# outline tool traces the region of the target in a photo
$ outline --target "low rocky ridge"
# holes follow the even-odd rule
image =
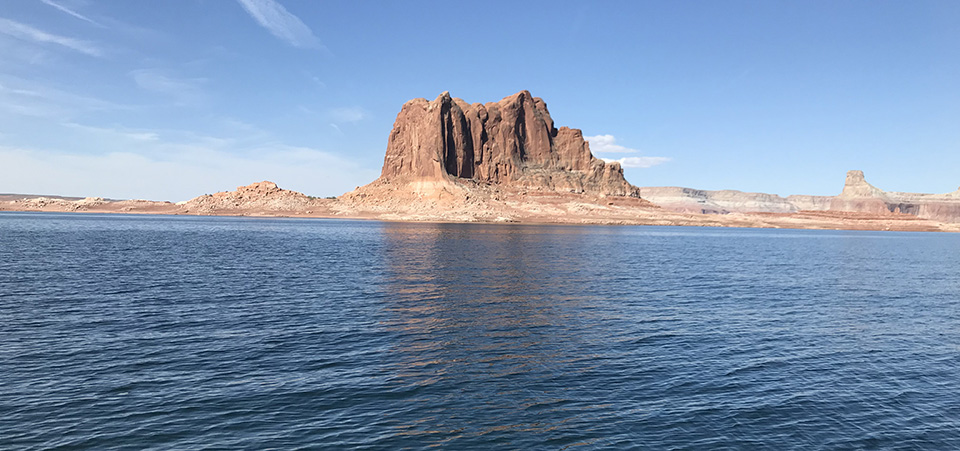
[[[19,205],[26,209],[34,209],[41,210],[49,207],[57,209],[61,211],[85,211],[103,205],[108,202],[111,202],[99,197],[89,197],[80,199],[55,196],[30,196],[17,199],[12,199],[11,202]]]
[[[287,190],[278,187],[275,183],[268,181],[264,181],[238,187],[236,191],[222,192],[200,196],[177,204],[183,211],[199,214],[223,213],[233,211],[257,211],[278,213],[307,212],[317,208],[324,208],[329,201],[308,196],[299,192]]]
[[[640,192],[641,197],[672,211],[702,214],[726,214],[736,212],[791,213],[808,208],[799,208],[791,199],[771,194],[744,192],[732,190],[710,191],[679,187],[641,187]],[[810,195],[811,199],[807,202],[812,206],[820,200]]]
[[[819,196],[793,195],[786,197],[762,193],[749,193],[731,190],[709,191],[678,187],[644,187],[639,189],[642,197],[664,208],[679,212],[709,214],[749,213],[794,213],[808,211],[860,213],[879,216],[908,215],[945,222],[960,222],[960,190],[945,194],[933,194],[886,192],[868,183],[862,171],[848,171],[842,193],[836,196]]]
[[[318,215],[323,216],[332,214],[329,207],[333,200],[315,198],[301,193],[280,188],[274,182],[265,181],[239,187],[234,191],[202,195],[186,201],[176,203],[138,199],[130,200],[110,200],[90,197],[76,200],[56,196],[8,195],[10,200],[0,200],[0,210],[25,211],[126,213],[212,215],[269,216]]]

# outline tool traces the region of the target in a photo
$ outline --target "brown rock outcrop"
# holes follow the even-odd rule
[[[522,91],[497,102],[469,104],[445,92],[432,101],[420,98],[409,101],[403,105],[390,135],[381,176],[374,184],[409,184],[416,189],[428,187],[434,191],[439,186],[466,181],[516,188],[593,194],[604,196],[639,196],[638,189],[624,179],[622,169],[618,163],[607,163],[593,156],[580,130],[563,127],[556,129],[543,100],[533,96],[527,91]]]
[[[247,210],[277,212],[292,211],[304,211],[316,206],[321,200],[307,196],[299,192],[282,189],[272,182],[264,181],[244,186],[240,186],[234,191],[203,195],[178,204],[185,212],[202,213],[208,214],[220,212],[243,211]]]
[[[863,172],[858,170],[847,171],[844,188],[841,193],[832,200],[828,209],[835,211],[844,211],[877,214],[888,214],[894,212],[887,206],[892,202],[885,192],[866,182]]]
[[[838,198],[859,198],[868,197],[885,198],[887,197],[885,192],[866,182],[863,171],[857,170],[847,171],[844,188]]]

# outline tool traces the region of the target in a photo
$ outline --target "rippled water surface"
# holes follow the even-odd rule
[[[0,449],[174,449],[419,448],[438,445],[454,449],[676,448],[839,449],[859,448],[960,449],[960,234],[674,228],[416,224],[316,220],[27,214],[0,213]]]

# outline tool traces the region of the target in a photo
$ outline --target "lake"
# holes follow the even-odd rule
[[[859,449],[960,449],[960,234],[618,226],[563,226],[396,223],[326,220],[20,213],[1,213],[0,222],[0,449],[290,449],[313,448],[392,449],[440,446],[455,449]]]

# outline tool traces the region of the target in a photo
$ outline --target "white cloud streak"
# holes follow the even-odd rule
[[[274,0],[237,0],[240,4],[257,23],[268,30],[271,34],[295,47],[306,48],[323,48],[318,39],[309,28],[296,16],[290,13],[280,4]]]
[[[200,86],[207,81],[201,78],[193,79],[188,79],[174,78],[152,69],[142,69],[131,72],[131,75],[138,86],[142,89],[172,97],[178,106],[186,106],[200,104],[206,99],[206,95]]]
[[[43,31],[25,24],[4,18],[0,18],[0,32],[16,38],[22,40],[43,44],[54,44],[81,53],[91,56],[98,57],[104,56],[104,52],[98,47],[92,43],[77,39],[54,34]]]
[[[128,110],[133,107],[118,104],[104,100],[64,91],[24,80],[14,79],[4,77],[0,82],[0,110],[24,116],[43,117],[67,117],[79,113],[93,111]]]
[[[605,135],[587,136],[583,138],[590,143],[590,146],[593,153],[637,153],[637,150],[629,148],[616,144],[616,138],[612,135]]]
[[[130,131],[84,125],[71,122],[63,123],[64,126],[85,132],[89,134],[97,134],[109,139],[115,139],[119,138],[134,141],[144,141],[155,142],[160,140],[160,136],[158,132],[152,131]]]
[[[361,107],[356,106],[352,107],[333,108],[326,111],[326,116],[333,122],[338,124],[358,122],[367,118],[370,115]]]
[[[629,153],[638,153],[639,151],[635,149],[625,147],[616,143],[616,138],[612,135],[607,134],[603,135],[588,136],[583,138],[589,142],[592,153],[604,154]],[[601,158],[607,162],[616,162],[625,168],[647,168],[668,162],[672,159],[665,157],[655,157],[642,156],[638,157],[625,157],[617,159]]]
[[[378,171],[362,167],[357,163],[334,154],[315,149],[261,141],[249,142],[242,138],[221,138],[167,130],[145,130],[97,127],[65,122],[64,129],[78,138],[101,143],[104,151],[96,153],[76,153],[0,146],[0,192],[29,193],[59,195],[94,196],[123,199],[137,198],[178,201],[213,192],[228,190],[260,180],[271,180],[286,188],[317,196],[338,195],[354,187],[368,183],[377,177]]]
[[[647,168],[671,161],[671,159],[667,157],[624,157],[626,158],[614,159],[610,159],[602,158],[606,162],[614,162],[618,163],[625,168]]]
[[[61,4],[57,3],[52,0],[41,0],[41,2],[57,9],[64,13],[99,27],[103,27],[103,25],[96,21],[80,13]]]

